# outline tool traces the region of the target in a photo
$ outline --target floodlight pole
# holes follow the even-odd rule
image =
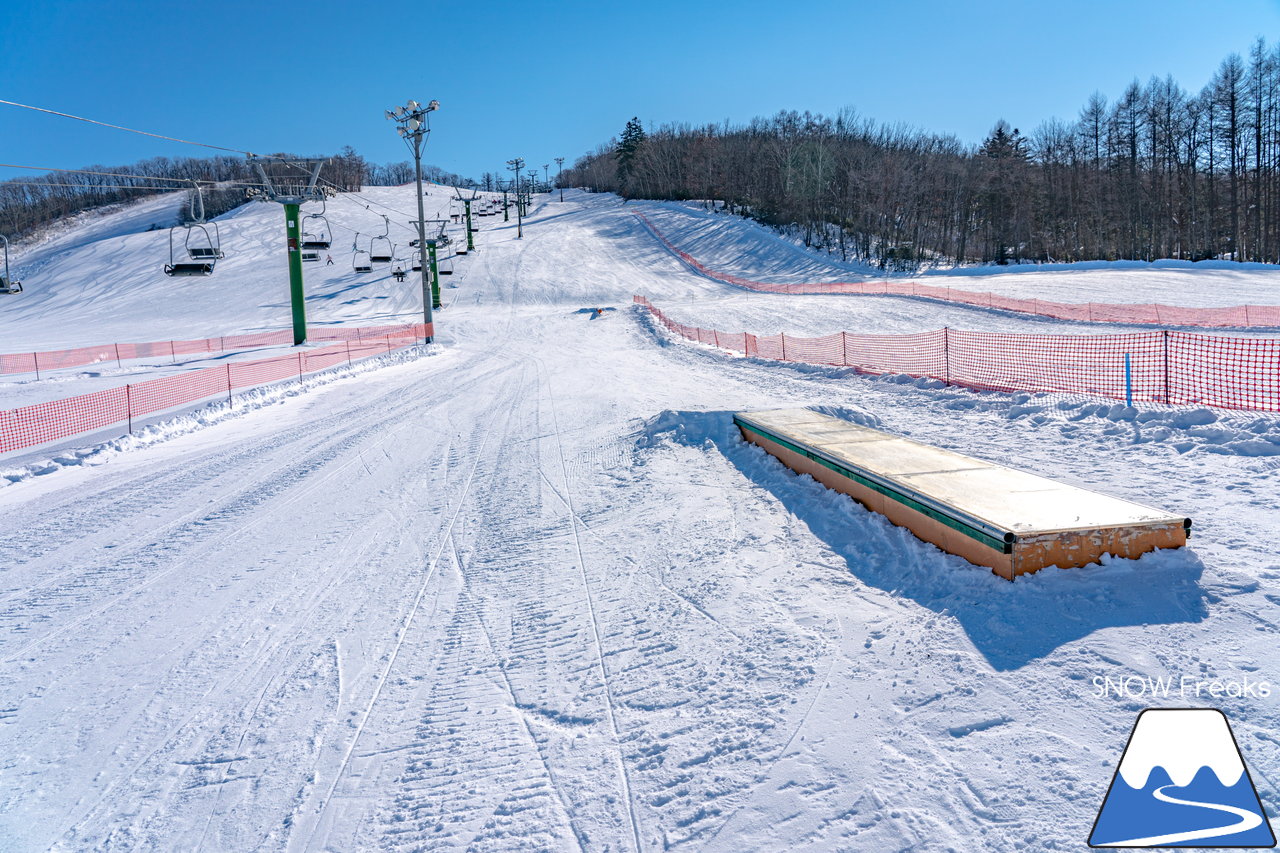
[[[564,202],[563,193],[563,186],[561,181],[562,177],[562,167],[565,158],[561,157],[556,157],[554,159],[558,167],[558,172],[557,183],[559,187],[560,202]]]
[[[386,118],[396,121],[398,134],[404,139],[414,155],[418,213],[417,222],[420,276],[426,343],[432,343],[432,336],[429,331],[433,322],[433,310],[441,307],[438,284],[433,280],[428,265],[428,248],[426,239],[422,168],[421,162],[423,145],[430,132],[427,115],[440,107],[437,101],[431,101],[425,107],[412,100],[405,106],[386,111]],[[432,261],[430,269],[434,271],[434,247],[431,251]]]
[[[510,170],[514,171],[515,177],[515,191],[517,203],[517,239],[522,239],[522,226],[523,210],[520,201],[521,197],[520,192],[520,170],[524,167],[525,163],[524,159],[517,157],[507,161]]]

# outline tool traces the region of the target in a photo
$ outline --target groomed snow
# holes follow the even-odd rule
[[[1140,411],[1084,399],[992,394],[745,359],[673,339],[628,304],[636,291],[668,305],[728,292],[681,266],[615,199],[568,192],[564,204],[539,196],[524,236],[489,216],[440,313],[437,354],[338,379],[236,415],[46,468],[0,489],[0,685],[0,834],[13,849],[564,850],[1081,850],[1138,711],[1153,700],[1099,695],[1095,676],[1182,674],[1275,680],[1280,614],[1276,469],[1280,418],[1196,410]],[[933,548],[740,441],[729,419],[736,410],[809,405],[863,423],[1194,517],[1192,547],[1007,582]],[[283,269],[268,273],[251,248],[201,300],[200,323],[249,329],[277,316],[257,293],[283,293]],[[1221,698],[1266,806],[1276,813],[1280,711],[1271,697]],[[182,310],[169,280],[121,268],[114,329],[145,340]],[[414,311],[415,291],[378,283],[343,297],[362,300],[323,319]],[[30,344],[99,331],[24,309]],[[264,206],[233,218],[243,247],[280,212]],[[385,202],[410,210],[412,189],[379,190]],[[67,266],[88,276],[113,249]],[[596,319],[580,308],[617,306]],[[1209,704],[1176,697],[1155,704]]]
[[[1164,259],[1153,263],[1130,261],[946,268],[892,276],[896,278],[926,278],[925,284],[1009,296],[1067,302],[1162,303],[1195,307],[1280,304],[1280,266],[1213,261],[1196,263]],[[648,216],[665,236],[713,270],[764,282],[791,283],[884,279],[886,275],[876,267],[857,263],[841,263],[837,256],[809,249],[742,217],[710,212],[693,203],[630,202],[627,206]]]

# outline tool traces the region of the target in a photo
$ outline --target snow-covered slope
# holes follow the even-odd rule
[[[179,194],[153,198],[92,219],[86,229],[67,231],[37,247],[15,253],[15,276],[24,281],[25,293],[0,298],[0,351],[49,349],[123,341],[185,339],[288,327],[291,322],[283,208],[273,203],[250,203],[216,221],[225,256],[210,277],[168,278],[161,269],[169,260],[169,229],[147,231],[157,221],[170,224],[184,198]],[[391,217],[389,233],[400,257],[409,258],[408,241],[416,236],[407,223],[417,214],[412,188],[405,187],[372,187],[359,194],[343,194],[327,203],[327,216],[333,228],[333,247],[316,263],[304,264],[309,322],[319,324],[411,322],[421,315],[421,298],[415,282],[396,283],[391,277],[391,265],[379,265],[368,275],[353,272],[352,251],[356,231],[366,249],[370,236],[384,233],[383,214]],[[432,185],[428,190],[427,217],[448,217],[453,191]],[[182,252],[183,230],[176,231],[177,251]],[[451,226],[452,236],[463,236],[460,226]],[[324,264],[325,255],[334,257],[334,266]],[[303,213],[318,209],[308,204]]]
[[[1173,261],[1149,263],[1125,261],[1003,267],[966,267],[927,271],[921,275],[945,277],[942,281],[929,281],[971,291],[1068,302],[1161,303],[1190,306],[1230,306],[1248,304],[1280,305],[1280,266],[1223,262],[1193,263]],[[676,245],[716,271],[765,282],[790,283],[883,279],[880,270],[857,263],[843,263],[825,253],[807,250],[768,229],[741,217],[709,212],[694,204],[631,202],[627,206],[643,211]]]
[[[522,241],[499,219],[483,219],[478,253],[458,262],[432,356],[353,376],[169,439],[102,448],[0,489],[0,685],[0,835],[9,849],[815,851],[1082,850],[1138,709],[1151,704],[1219,704],[1229,716],[1257,780],[1280,779],[1278,697],[1112,696],[1096,689],[1097,676],[1274,679],[1280,623],[1276,457],[1249,454],[1240,441],[1276,447],[1277,418],[1190,411],[1177,420],[1090,401],[989,394],[740,359],[671,340],[628,306],[634,291],[668,304],[722,296],[725,288],[693,274],[650,237],[617,199],[567,192],[564,205],[540,196]],[[1191,548],[1006,582],[931,547],[739,441],[732,411],[804,405],[911,437],[1193,516]],[[107,291],[131,337],[150,337],[182,304],[131,273]],[[248,256],[218,290],[196,296],[243,324],[266,322],[282,272],[257,296]],[[364,319],[414,302],[388,285],[360,285],[331,302]],[[280,215],[265,205],[228,220],[242,245],[252,244],[250,219]],[[61,335],[62,316],[30,314],[31,335]],[[407,210],[413,192],[392,188],[380,198]],[[1274,785],[1258,783],[1265,805],[1280,806]]]

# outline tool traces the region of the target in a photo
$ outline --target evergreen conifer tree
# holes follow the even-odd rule
[[[615,150],[617,162],[617,176],[621,191],[626,196],[627,185],[632,169],[634,159],[646,140],[646,134],[638,117],[633,117],[626,125]]]

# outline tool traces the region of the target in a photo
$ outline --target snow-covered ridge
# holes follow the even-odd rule
[[[1146,786],[1150,774],[1157,765],[1165,769],[1176,787],[1188,786],[1202,767],[1209,767],[1224,786],[1231,787],[1237,783],[1245,770],[1224,715],[1216,709],[1157,709],[1147,711],[1141,715],[1119,769],[1120,775],[1131,788],[1140,789]]]
[[[1160,303],[1192,307],[1226,307],[1245,304],[1280,305],[1280,265],[1223,261],[1092,261],[1067,264],[1029,264],[1002,266],[967,266],[896,275],[858,262],[844,263],[820,250],[809,248],[787,235],[745,218],[706,211],[698,204],[672,202],[640,202],[628,204],[651,218],[672,242],[718,272],[770,283],[800,283],[958,276],[976,280],[965,289],[989,291],[998,295],[1069,302]]]

